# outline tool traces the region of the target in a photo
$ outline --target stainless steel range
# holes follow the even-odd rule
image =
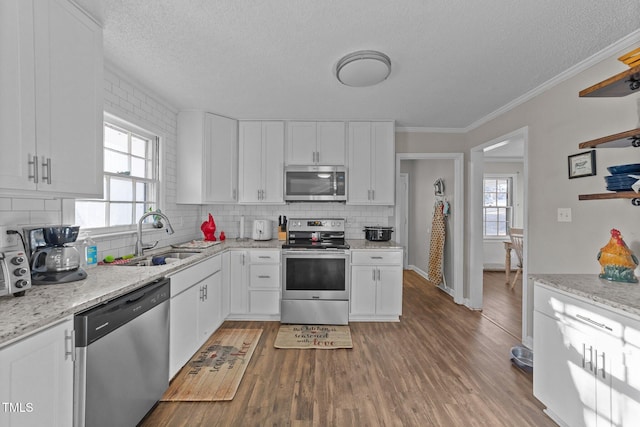
[[[345,219],[289,219],[288,224],[288,240],[282,247],[282,278],[281,323],[310,324],[328,324],[343,325],[348,324],[350,281],[350,259],[349,246],[345,240]]]

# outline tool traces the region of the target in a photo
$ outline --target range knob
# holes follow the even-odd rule
[[[10,261],[15,265],[20,265],[24,263],[25,261],[25,257],[21,255],[19,255],[15,257]]]
[[[20,277],[18,276],[22,276],[28,273],[28,269],[23,267],[22,267],[15,270],[14,271],[14,275]]]
[[[19,279],[21,280],[16,281],[15,286],[16,288],[20,289],[26,286],[28,286],[29,282],[23,279]]]

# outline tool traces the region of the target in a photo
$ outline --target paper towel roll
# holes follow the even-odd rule
[[[240,223],[239,238],[242,239],[244,238],[244,231],[245,227],[244,222],[244,216],[241,216],[240,219]]]

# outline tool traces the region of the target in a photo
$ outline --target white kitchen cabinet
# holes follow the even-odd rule
[[[402,251],[369,250],[365,251],[353,250],[351,261],[350,321],[365,320],[363,321],[379,320],[386,321],[393,320],[397,321],[402,312]]]
[[[284,185],[284,121],[239,121],[239,202],[251,204],[264,203],[279,204],[284,203],[283,189]]]
[[[640,355],[637,345],[640,338],[640,319],[628,317],[596,305],[588,301],[536,283],[534,289],[534,372],[533,387],[534,395],[547,406],[546,413],[558,423],[573,426],[627,426],[636,425],[640,412],[640,383],[637,379],[640,367]]]
[[[287,123],[286,163],[290,165],[336,165],[345,166],[346,161],[345,126],[344,122],[307,122],[293,121]]]
[[[73,377],[74,373],[73,318],[68,318],[63,321],[0,349],[0,403],[0,425],[8,427],[41,426],[71,426],[73,422]]]
[[[280,250],[251,249],[242,251],[232,251],[230,260],[231,282],[231,313],[229,318],[237,320],[278,320],[280,312]]]
[[[0,77],[0,148],[3,154],[0,159],[0,179],[2,191],[31,190],[56,194],[86,197],[101,197],[103,190],[103,63],[102,30],[90,17],[67,0],[28,1],[19,0],[1,1],[0,8]]]
[[[222,255],[217,255],[178,272],[171,276],[170,332],[170,371],[169,375],[171,379],[220,325],[223,321],[222,312]]]
[[[192,204],[223,203],[235,203],[237,199],[238,143],[238,122],[233,119],[200,111],[182,111],[178,115],[177,185],[177,203]]]
[[[349,154],[348,185],[348,204],[383,205],[394,205],[395,173],[395,138],[393,122],[348,122],[348,150]]]

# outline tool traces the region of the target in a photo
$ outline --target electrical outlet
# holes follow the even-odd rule
[[[7,230],[11,229],[9,228],[11,227],[4,226],[0,226],[0,248],[10,247],[13,246],[17,245],[17,241],[18,237],[16,234],[7,234]]]
[[[572,217],[571,208],[558,208],[557,211],[557,221],[560,222],[570,222],[572,221]]]

